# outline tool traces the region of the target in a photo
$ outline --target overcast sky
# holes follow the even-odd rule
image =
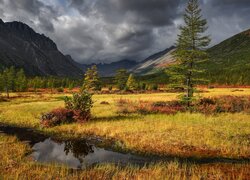
[[[182,16],[187,0],[0,0],[0,17],[5,21],[21,21],[29,25],[36,31],[44,34],[54,40],[61,51],[65,54],[70,54],[76,61],[84,63],[117,61],[122,59],[141,60],[151,54],[167,48],[174,44],[178,32],[178,28],[182,21]],[[209,27],[208,32],[211,36],[213,45],[237,33],[250,28],[250,0],[200,0],[203,17],[207,19]]]

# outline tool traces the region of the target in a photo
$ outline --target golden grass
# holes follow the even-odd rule
[[[249,139],[250,129],[249,115],[240,114],[228,115],[224,114],[216,117],[208,117],[198,114],[178,114],[173,116],[159,115],[152,115],[140,117],[135,116],[127,117],[121,120],[108,121],[108,120],[89,123],[81,125],[65,125],[56,127],[50,130],[52,131],[75,135],[82,134],[93,134],[108,138],[115,139],[115,140],[123,143],[117,143],[117,148],[120,148],[124,150],[136,151],[145,154],[167,155],[187,157],[193,156],[198,157],[209,157],[250,158],[250,143]]]
[[[70,136],[83,136],[89,134],[101,136],[108,139],[112,139],[116,140],[116,147],[121,150],[135,152],[145,154],[170,155],[174,156],[203,158],[207,157],[250,158],[250,115],[246,114],[222,114],[215,116],[206,116],[199,114],[182,113],[174,115],[137,115],[119,116],[116,112],[116,106],[115,101],[121,98],[133,100],[162,101],[172,100],[176,98],[178,94],[172,93],[145,94],[131,95],[94,95],[95,104],[92,112],[94,116],[93,121],[82,125],[76,124],[64,125],[48,129],[40,129],[39,120],[41,113],[49,111],[54,108],[62,106],[64,101],[57,99],[66,94],[39,94],[29,93],[15,94],[13,92],[11,102],[0,102],[0,123],[5,123],[11,125],[27,127],[41,130],[47,133],[55,133]],[[250,164],[225,164],[219,163],[199,165],[200,164],[180,163],[176,161],[154,164],[141,168],[134,166],[119,167],[112,164],[105,164],[79,171],[70,170],[66,167],[59,167],[55,164],[47,165],[42,165],[34,162],[25,155],[30,152],[30,148],[26,145],[20,142],[14,137],[5,136],[0,134],[0,179],[250,179]],[[243,91],[235,91],[235,89],[208,89],[209,92],[200,94],[205,96],[236,95],[234,96],[250,95],[250,89],[243,89]],[[101,101],[107,101],[111,105],[100,105]]]
[[[0,179],[66,179],[99,179],[103,180],[108,179],[180,179],[248,179],[250,176],[249,172],[250,164],[214,164],[202,165],[182,163],[182,165],[176,161],[154,164],[140,168],[135,166],[130,166],[122,167],[111,164],[105,164],[79,171],[68,169],[67,167],[59,166],[55,164],[50,164],[44,165],[33,162],[25,154],[30,151],[28,146],[20,142],[19,143],[15,137],[9,137],[0,134]]]
[[[94,95],[95,104],[92,112],[95,117],[93,121],[85,124],[73,124],[60,126],[46,130],[40,129],[39,120],[41,113],[50,111],[52,109],[63,105],[63,101],[57,99],[64,94],[44,94],[42,98],[31,93],[31,97],[14,99],[9,102],[0,103],[0,122],[12,125],[28,127],[39,129],[51,133],[56,133],[69,136],[83,136],[88,134],[101,136],[108,139],[113,139],[117,141],[116,145],[118,149],[125,151],[131,151],[144,154],[153,154],[169,156],[194,157],[198,157],[202,158],[207,157],[250,158],[250,115],[246,114],[222,114],[215,116],[206,116],[199,114],[182,113],[175,115],[137,115],[119,116],[116,112],[116,106],[115,101],[121,98],[133,100],[164,101],[170,100],[176,98],[177,94],[173,93],[162,93],[158,94],[119,95]],[[215,96],[236,93],[233,95],[250,95],[249,88],[242,91],[231,92],[235,89],[209,89],[210,92],[202,94],[204,96]],[[111,105],[100,105],[101,101],[107,101]]]

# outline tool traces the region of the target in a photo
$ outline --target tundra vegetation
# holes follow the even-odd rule
[[[130,153],[148,157],[158,157],[162,161],[143,165],[143,167],[135,165],[117,165],[109,163],[94,165],[81,170],[75,170],[65,166],[56,164],[41,164],[31,159],[29,155],[32,151],[31,147],[25,142],[21,142],[16,136],[0,133],[0,179],[155,179],[250,179],[250,88],[206,88],[197,86],[197,82],[202,80],[196,77],[201,70],[197,64],[207,58],[203,48],[207,46],[210,40],[207,36],[200,36],[206,30],[206,21],[201,18],[197,0],[189,0],[184,19],[187,26],[181,27],[176,54],[177,62],[169,71],[170,80],[175,80],[174,89],[166,88],[155,82],[146,83],[139,80],[146,77],[136,77],[125,70],[118,70],[111,84],[105,84],[106,80],[99,79],[97,67],[93,66],[86,71],[83,80],[63,79],[52,77],[26,77],[23,71],[11,67],[2,71],[0,78],[0,89],[3,93],[0,99],[0,125],[22,127],[37,131],[47,135],[63,138],[80,138],[93,136],[112,142],[112,149],[117,152]],[[178,98],[184,94],[182,100]]]
[[[93,95],[94,105],[92,109],[92,119],[86,123],[66,123],[58,126],[47,128],[43,128],[40,124],[39,118],[41,114],[46,113],[56,108],[65,106],[61,93],[51,94],[40,94],[29,92],[31,93],[10,93],[10,100],[0,104],[0,122],[12,126],[28,127],[48,134],[76,138],[91,135],[99,136],[105,139],[111,139],[116,143],[115,147],[116,151],[129,152],[148,156],[153,155],[165,157],[171,156],[180,158],[193,157],[198,159],[213,158],[219,158],[236,159],[241,162],[235,164],[227,163],[211,163],[204,164],[175,161],[158,163],[143,167],[132,166],[122,167],[109,164],[100,165],[80,171],[72,171],[66,167],[62,167],[57,165],[41,165],[34,162],[24,155],[30,152],[30,148],[26,144],[11,136],[1,135],[1,163],[0,168],[2,177],[24,178],[29,177],[43,178],[48,175],[50,178],[75,177],[92,177],[108,179],[113,178],[118,179],[125,174],[127,178],[149,178],[156,175],[158,179],[167,177],[187,179],[192,178],[206,178],[210,179],[229,178],[249,179],[249,164],[247,160],[250,156],[250,148],[249,137],[250,131],[249,116],[248,112],[241,108],[239,112],[237,107],[235,111],[230,112],[210,113],[206,114],[195,112],[182,112],[166,114],[160,112],[150,113],[132,112],[134,113],[121,114],[119,111],[120,107],[116,105],[120,100],[131,102],[136,104],[142,101],[153,104],[157,107],[166,106],[163,102],[167,103],[177,99],[178,93],[133,94],[127,95]],[[232,95],[247,103],[250,93],[250,89],[244,89],[238,90],[226,88],[227,89],[209,89],[201,95],[205,98],[211,97],[216,100],[223,95]],[[100,104],[104,101],[110,104]],[[236,99],[232,97],[232,103]],[[71,96],[68,94],[63,94],[66,96]],[[230,109],[231,105],[226,107]]]

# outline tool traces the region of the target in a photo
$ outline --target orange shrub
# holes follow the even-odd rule
[[[198,101],[194,102],[190,108],[187,108],[184,103],[183,105],[180,101],[168,101],[164,102],[164,101],[157,102],[139,101],[135,102],[125,99],[120,99],[117,104],[118,106],[118,112],[124,114],[134,113],[147,114],[161,113],[166,114],[175,114],[178,112],[184,112],[189,110],[192,112],[196,112],[205,114],[228,113],[250,112],[250,96],[243,96],[239,97],[233,96],[219,96],[221,97],[205,98],[199,99]]]
[[[239,97],[233,96],[222,96],[218,97],[208,98],[203,98],[198,101],[195,105],[195,109],[198,113],[199,112],[206,114],[211,114],[227,112],[231,113],[248,112],[249,112],[250,108],[250,97],[248,96],[243,96]]]
[[[75,119],[73,118],[74,114],[75,113],[71,110],[70,110],[63,108],[58,108],[53,110],[49,113],[43,114],[41,118],[41,125],[44,127],[51,127],[56,126],[62,124],[75,122]]]

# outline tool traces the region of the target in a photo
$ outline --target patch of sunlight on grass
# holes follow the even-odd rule
[[[49,129],[41,129],[45,132],[64,134],[68,136],[82,136],[89,134],[101,136],[105,138],[112,139],[121,142],[119,148],[125,151],[135,151],[139,153],[148,154],[183,156],[212,157],[229,157],[233,158],[250,157],[250,142],[249,138],[250,134],[250,114],[222,114],[215,116],[205,116],[201,114],[180,113],[175,115],[163,115],[159,114],[151,115],[141,115],[137,114],[131,115],[120,115],[116,113],[116,100],[121,98],[133,100],[166,101],[176,98],[177,93],[159,93],[157,94],[107,95],[94,95],[93,121],[85,124],[76,124],[64,125]],[[39,97],[32,95],[32,98],[27,98],[25,103],[23,99],[16,99],[6,103],[0,103],[0,122],[12,125],[29,127],[40,129],[39,119],[42,113],[47,112],[53,109],[64,105],[63,101],[54,98],[63,96],[63,94],[57,95],[43,94],[46,99],[42,98],[39,102]],[[233,91],[231,89],[211,89],[209,93],[204,93],[205,96],[224,95]],[[249,89],[244,89],[244,91],[235,92],[240,95],[250,93]],[[108,101],[109,105],[99,104],[103,101]],[[32,99],[37,101],[31,101],[27,101]]]

